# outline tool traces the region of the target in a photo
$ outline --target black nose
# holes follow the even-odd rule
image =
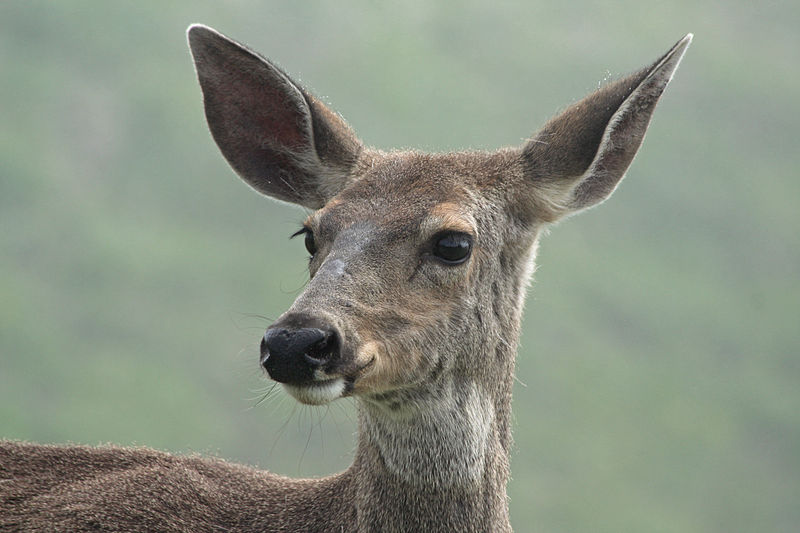
[[[283,383],[298,383],[311,382],[314,378],[314,372],[332,361],[338,350],[338,341],[336,333],[332,329],[310,328],[294,328],[274,327],[267,330],[261,342],[261,364],[273,380]]]

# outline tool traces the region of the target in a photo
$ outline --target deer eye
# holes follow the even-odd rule
[[[436,237],[434,241],[433,255],[443,263],[451,265],[456,265],[465,262],[470,256],[472,245],[472,237],[468,234],[457,232],[447,232]]]
[[[315,256],[317,249],[312,230],[308,227],[304,227],[292,235],[291,234],[291,239],[304,233],[304,242],[306,249],[311,256]]]

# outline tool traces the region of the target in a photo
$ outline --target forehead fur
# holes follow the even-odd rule
[[[504,152],[470,152],[442,154],[428,154],[417,152],[373,152],[364,155],[348,186],[310,218],[340,228],[359,220],[380,220],[381,226],[401,231],[405,228],[418,228],[421,222],[431,216],[439,219],[443,228],[468,232],[473,224],[464,207],[470,204],[470,197],[476,193],[492,191],[517,179],[512,162],[517,161]]]

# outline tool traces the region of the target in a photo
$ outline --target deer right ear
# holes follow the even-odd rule
[[[189,43],[203,95],[206,117],[213,137],[226,159],[241,178],[258,191],[275,198],[315,209],[321,207],[343,188],[361,149],[361,144],[343,119],[295,83],[277,67],[238,43],[203,25],[191,25],[187,33]]]
[[[692,34],[688,34],[653,64],[629,76],[609,84],[570,107],[547,123],[543,129],[522,148],[527,190],[532,190],[543,218],[551,221],[600,203],[610,195],[621,180],[641,145],[654,110],[664,90],[671,79],[692,39]]]

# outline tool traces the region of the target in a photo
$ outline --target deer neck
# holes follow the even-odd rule
[[[494,383],[490,393],[478,381],[466,378],[454,378],[441,382],[421,398],[416,393],[410,407],[391,409],[391,401],[373,402],[362,399],[359,406],[359,441],[353,468],[359,492],[357,500],[359,523],[365,530],[484,531],[503,531],[508,529],[508,514],[505,489],[508,476],[510,400],[510,383],[498,388]]]

